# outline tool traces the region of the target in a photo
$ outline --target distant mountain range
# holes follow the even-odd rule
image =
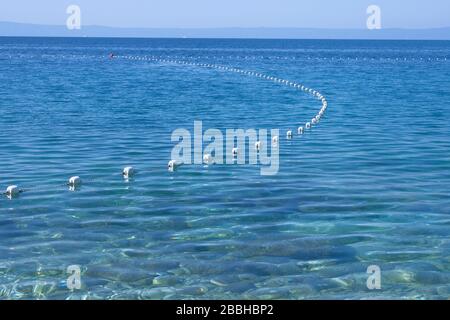
[[[85,26],[80,30],[68,30],[65,26],[45,25],[39,25],[9,22],[0,22],[0,36],[22,36],[45,37],[126,37],[149,38],[252,38],[259,39],[263,38],[270,39],[362,39],[385,40],[450,40],[450,27],[446,28],[422,29],[384,29],[378,30],[356,29],[323,29],[301,28],[122,28],[99,26]]]

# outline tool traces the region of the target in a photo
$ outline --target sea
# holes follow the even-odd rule
[[[23,192],[16,196],[0,195],[0,299],[305,299],[449,299],[450,288],[450,41],[274,40],[224,39],[28,38],[1,37],[0,46],[0,192],[15,184]],[[273,175],[261,175],[260,165],[216,165],[186,164],[169,173],[167,166],[175,144],[171,134],[179,128],[193,133],[194,121],[201,121],[205,129],[279,129],[279,171]],[[292,87],[252,76],[205,67],[210,64],[265,74],[299,83],[322,93],[329,106],[318,124],[300,136],[296,131],[320,111],[322,102]],[[71,176],[79,176],[83,183],[75,189],[66,184]],[[126,180],[121,173],[126,165],[135,168],[136,174]],[[293,130],[293,139],[286,139],[286,130]]]

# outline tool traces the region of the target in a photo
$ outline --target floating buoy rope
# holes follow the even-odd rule
[[[302,126],[298,127],[297,133],[300,135],[304,134],[304,127],[308,130],[319,123],[321,119],[324,115],[328,105],[326,98],[318,91],[299,83],[253,71],[250,71],[232,67],[215,64],[192,62],[184,60],[177,60],[152,56],[142,56],[118,55],[115,58],[139,61],[144,61],[162,63],[167,63],[186,66],[203,67],[223,71],[232,72],[263,79],[286,85],[311,95],[322,102],[322,106],[318,113],[312,118],[310,122],[305,123],[305,127]],[[203,162],[208,165],[213,164],[214,161],[211,155],[204,155]],[[173,172],[176,168],[175,164],[172,159],[168,165],[168,170]],[[293,133],[291,129],[286,132],[286,139],[291,140],[293,137]],[[256,151],[259,151],[261,147],[261,143],[259,140],[255,145]],[[233,156],[237,156],[237,149],[233,149],[232,152]],[[274,145],[278,143],[278,137],[276,137],[276,141],[272,141]]]
[[[304,134],[305,130],[309,130],[314,126],[318,124],[326,112],[328,105],[326,98],[318,91],[299,83],[254,71],[250,71],[228,66],[213,64],[194,62],[183,60],[168,59],[155,56],[143,56],[117,55],[111,53],[107,56],[111,59],[124,59],[136,61],[144,61],[182,65],[188,66],[201,67],[223,71],[232,72],[267,80],[291,87],[310,95],[321,102],[322,106],[317,114],[310,121],[305,123],[304,126],[299,126],[297,130],[298,135]],[[3,194],[11,199],[26,191],[15,185],[10,185]],[[69,186],[69,190],[74,191],[81,186],[83,180],[78,176],[74,176],[68,179],[66,186]],[[136,171],[133,167],[129,166],[123,169],[122,174],[123,178],[127,180],[134,176]],[[169,160],[167,167],[168,171],[173,172],[177,170],[184,163],[174,160]],[[215,161],[211,154],[204,154],[203,161],[205,165],[213,165]],[[272,146],[278,146],[279,142],[278,135],[272,138]],[[293,131],[289,129],[286,133],[286,139],[293,139]],[[261,141],[255,142],[255,150],[259,152],[261,149]],[[237,147],[231,150],[233,156],[237,157],[239,151]]]

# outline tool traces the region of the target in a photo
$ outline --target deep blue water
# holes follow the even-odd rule
[[[448,299],[450,289],[450,42],[384,41],[189,40],[0,38],[0,190],[14,183],[26,191],[12,200],[0,197],[0,299],[140,299],[339,299]],[[194,120],[202,120],[204,128],[280,128],[280,172],[274,176],[260,176],[259,166],[211,166],[185,165],[173,174],[166,171],[172,147],[171,134],[175,128],[192,129]],[[239,74],[177,64],[107,58],[110,51],[120,55],[149,56],[236,67],[300,82],[324,93],[330,106],[320,125],[301,137],[295,134],[290,142],[282,134],[311,119],[321,106],[318,101],[292,88]],[[66,286],[67,266],[80,265],[82,289],[71,292]],[[382,273],[382,290],[367,290],[367,266],[378,265]],[[79,174],[84,184],[75,192],[68,191],[67,178]],[[126,182],[121,175],[121,169],[129,164],[138,169],[137,176]]]

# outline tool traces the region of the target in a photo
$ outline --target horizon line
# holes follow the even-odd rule
[[[116,29],[180,29],[178,30],[189,29],[201,30],[206,29],[297,29],[320,30],[330,30],[343,31],[347,30],[362,31],[371,31],[394,30],[423,31],[429,30],[446,29],[450,29],[450,26],[434,27],[411,28],[407,27],[384,27],[380,29],[370,30],[366,28],[344,27],[309,27],[291,26],[289,27],[285,26],[281,27],[269,26],[252,26],[248,27],[240,26],[233,26],[197,27],[156,27],[144,26],[140,27],[136,26],[115,26],[96,24],[85,24],[82,28],[94,27],[98,27]],[[0,23],[5,23],[27,25],[39,26],[54,27],[66,27],[65,24],[52,24],[29,22],[22,22],[14,21],[0,20]]]

